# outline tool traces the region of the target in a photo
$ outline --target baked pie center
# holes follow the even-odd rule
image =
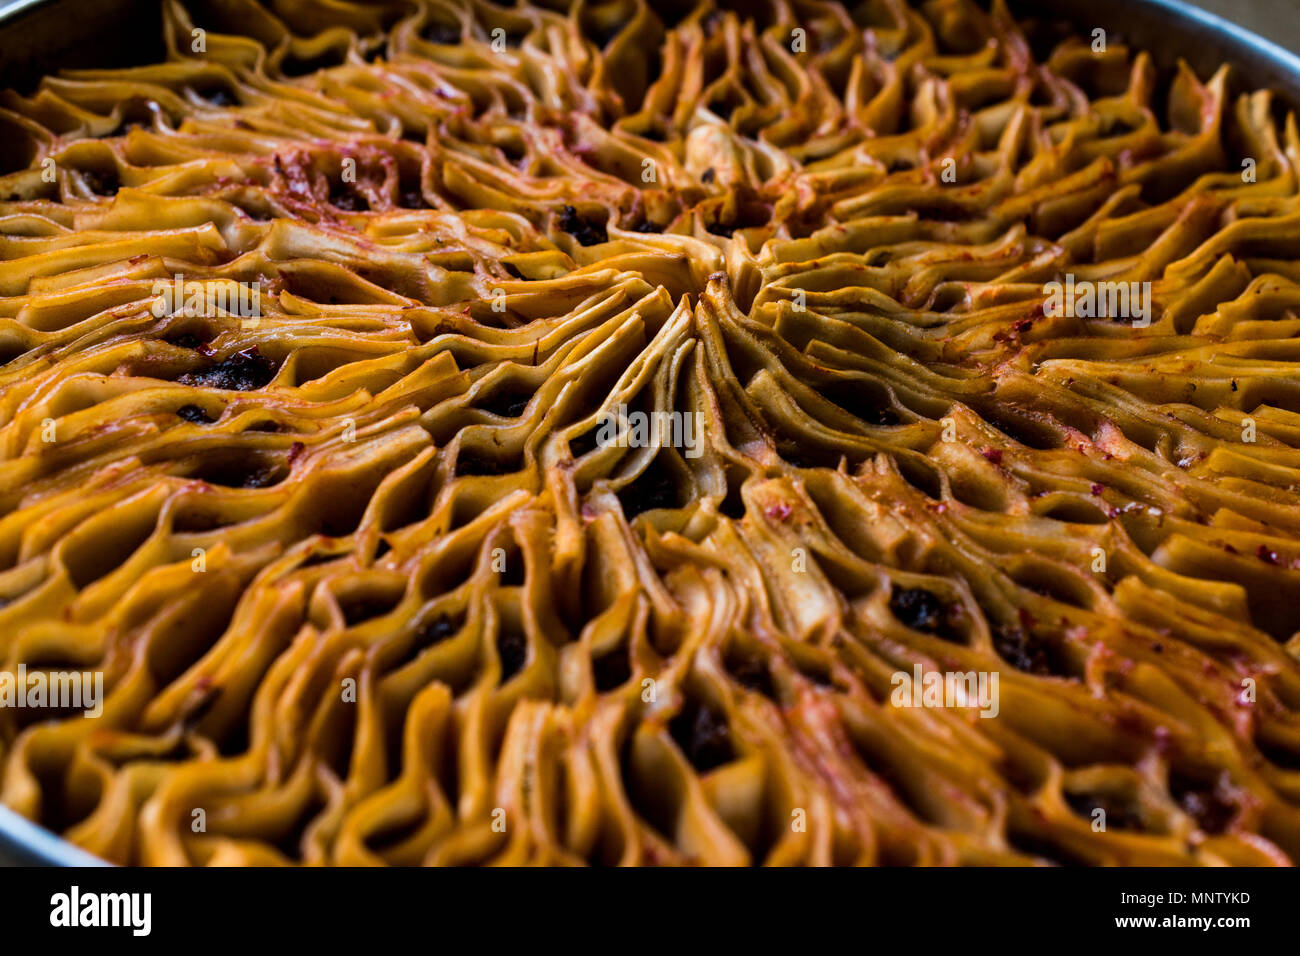
[[[0,801],[93,853],[122,864],[392,863],[1253,864],[1298,860],[1300,507],[1295,124],[1277,122],[1268,92],[1233,95],[1226,75],[1158,74],[1147,53],[960,0],[662,7],[633,0],[575,5],[425,0],[412,4],[164,4],[165,63],[58,75],[0,105]]]

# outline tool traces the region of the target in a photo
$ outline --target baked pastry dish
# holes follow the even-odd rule
[[[658,5],[639,1],[501,6],[479,0],[168,3],[163,64],[64,73],[0,100],[5,170],[0,191],[0,801],[101,858],[123,864],[1286,864],[1300,856],[1300,138],[1269,92],[1230,94],[1229,75],[1163,74],[1119,37],[1017,21],[967,0]],[[78,710],[54,693],[71,673],[103,694]]]

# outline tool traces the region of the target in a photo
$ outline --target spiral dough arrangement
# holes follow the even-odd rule
[[[109,862],[145,865],[281,864],[1281,864],[1300,858],[1300,135],[1269,92],[1231,93],[1229,71],[1164,73],[1115,35],[1014,20],[999,0],[703,3],[272,0],[164,2],[164,63],[63,73],[0,102],[0,689],[74,673],[103,679],[99,714],[0,697],[0,802]],[[969,675],[982,700],[931,696],[928,675]]]

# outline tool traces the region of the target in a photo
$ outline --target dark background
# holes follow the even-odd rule
[[[1300,0],[1187,0],[1194,5],[1233,21],[1295,52],[1300,53]]]

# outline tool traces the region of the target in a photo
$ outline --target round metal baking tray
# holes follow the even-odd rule
[[[1233,90],[1271,88],[1287,105],[1300,106],[1300,57],[1237,25],[1177,0],[1009,0],[1009,7],[1021,18],[1069,20],[1086,34],[1101,26],[1111,38],[1148,51],[1158,67],[1169,69],[1182,58],[1204,79],[1226,62],[1233,66]],[[30,93],[42,76],[66,68],[110,67],[157,61],[163,57],[161,0],[15,0],[0,7],[0,86]],[[0,864],[80,866],[103,865],[101,861],[0,805]]]

